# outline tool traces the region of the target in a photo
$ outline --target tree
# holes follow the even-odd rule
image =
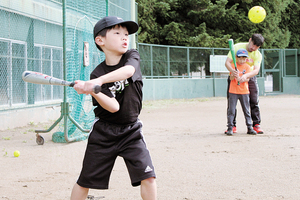
[[[288,48],[294,48],[299,49],[300,47],[300,32],[299,21],[300,5],[299,7],[300,0],[296,0],[292,3],[288,5],[290,6],[287,7],[285,15],[282,16],[282,21],[280,24],[280,28],[288,30],[292,33],[291,34],[289,45]]]
[[[235,0],[233,1],[223,0],[164,0],[160,1],[156,0],[137,0],[138,6],[138,13],[140,29],[138,41],[142,43],[202,47],[209,47],[228,48],[228,38],[233,38],[235,42],[247,42],[253,33],[261,33],[265,38],[265,42],[262,48],[293,48],[299,46],[299,38],[293,34],[299,34],[299,28],[295,25],[299,24],[299,18],[297,13],[300,11],[299,0],[262,0],[258,1],[254,0]],[[258,24],[251,23],[248,17],[248,12],[250,8],[257,5],[264,7],[267,13],[266,19],[262,22]],[[292,24],[289,20],[293,20]]]

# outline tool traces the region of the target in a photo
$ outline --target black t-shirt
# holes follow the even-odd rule
[[[100,118],[100,119],[110,123],[123,125],[127,124],[134,123],[137,119],[142,107],[142,90],[143,84],[142,79],[142,75],[140,67],[140,56],[137,50],[131,49],[126,52],[122,57],[119,63],[114,66],[110,66],[106,65],[104,61],[98,65],[90,75],[90,79],[94,79],[101,76],[120,68],[126,65],[131,65],[135,68],[135,72],[132,77],[125,80],[112,83],[103,84],[101,92],[110,97],[115,97],[120,104],[120,108],[118,112],[112,113],[102,108],[97,101],[93,97],[93,105],[97,106],[94,110],[95,116]]]

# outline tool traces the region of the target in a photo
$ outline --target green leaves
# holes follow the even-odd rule
[[[228,47],[227,40],[232,37],[236,42],[247,42],[253,33],[261,33],[265,38],[265,43],[262,48],[299,48],[299,19],[298,14],[300,10],[299,0],[263,0],[259,1],[249,0],[237,0],[233,1],[223,0],[164,0],[160,1],[156,0],[137,0],[138,6],[138,17],[140,26],[138,39],[140,43],[187,46],[204,47]],[[263,6],[267,12],[267,16],[265,20],[258,24],[251,23],[248,17],[248,12],[250,8],[257,5]]]

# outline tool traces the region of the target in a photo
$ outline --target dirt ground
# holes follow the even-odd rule
[[[151,101],[144,102],[144,107],[140,117],[144,124],[144,135],[154,163],[157,176],[158,194],[158,200],[213,200],[217,199],[240,200],[275,200],[287,199],[296,200],[300,199],[300,96],[268,96],[259,98],[262,118],[262,127],[266,134],[259,135],[247,135],[245,121],[239,103],[237,122],[238,133],[231,136],[225,135],[226,125],[226,98],[206,98],[187,100],[173,100]],[[7,200],[65,200],[69,198],[73,186],[79,174],[87,141],[64,144],[51,142],[52,132],[43,134],[45,145],[37,145],[34,130],[50,126],[50,122],[45,124],[32,124],[25,127],[0,132],[0,199]],[[113,200],[134,200],[141,199],[139,193],[140,187],[131,187],[129,177],[122,158],[118,158],[111,177],[109,190],[90,190],[90,194],[96,199]],[[19,157],[13,157],[14,150],[19,150],[21,153]]]

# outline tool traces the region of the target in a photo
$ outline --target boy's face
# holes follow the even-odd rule
[[[246,63],[247,59],[247,57],[242,57],[244,56],[240,57],[237,57],[236,55],[236,62],[241,65],[245,63]]]
[[[106,35],[105,37],[101,37],[101,47],[104,51],[108,53],[109,52],[119,54],[124,54],[128,49],[129,39],[129,35],[126,27],[123,27],[119,25],[116,25],[115,27],[107,31]]]

